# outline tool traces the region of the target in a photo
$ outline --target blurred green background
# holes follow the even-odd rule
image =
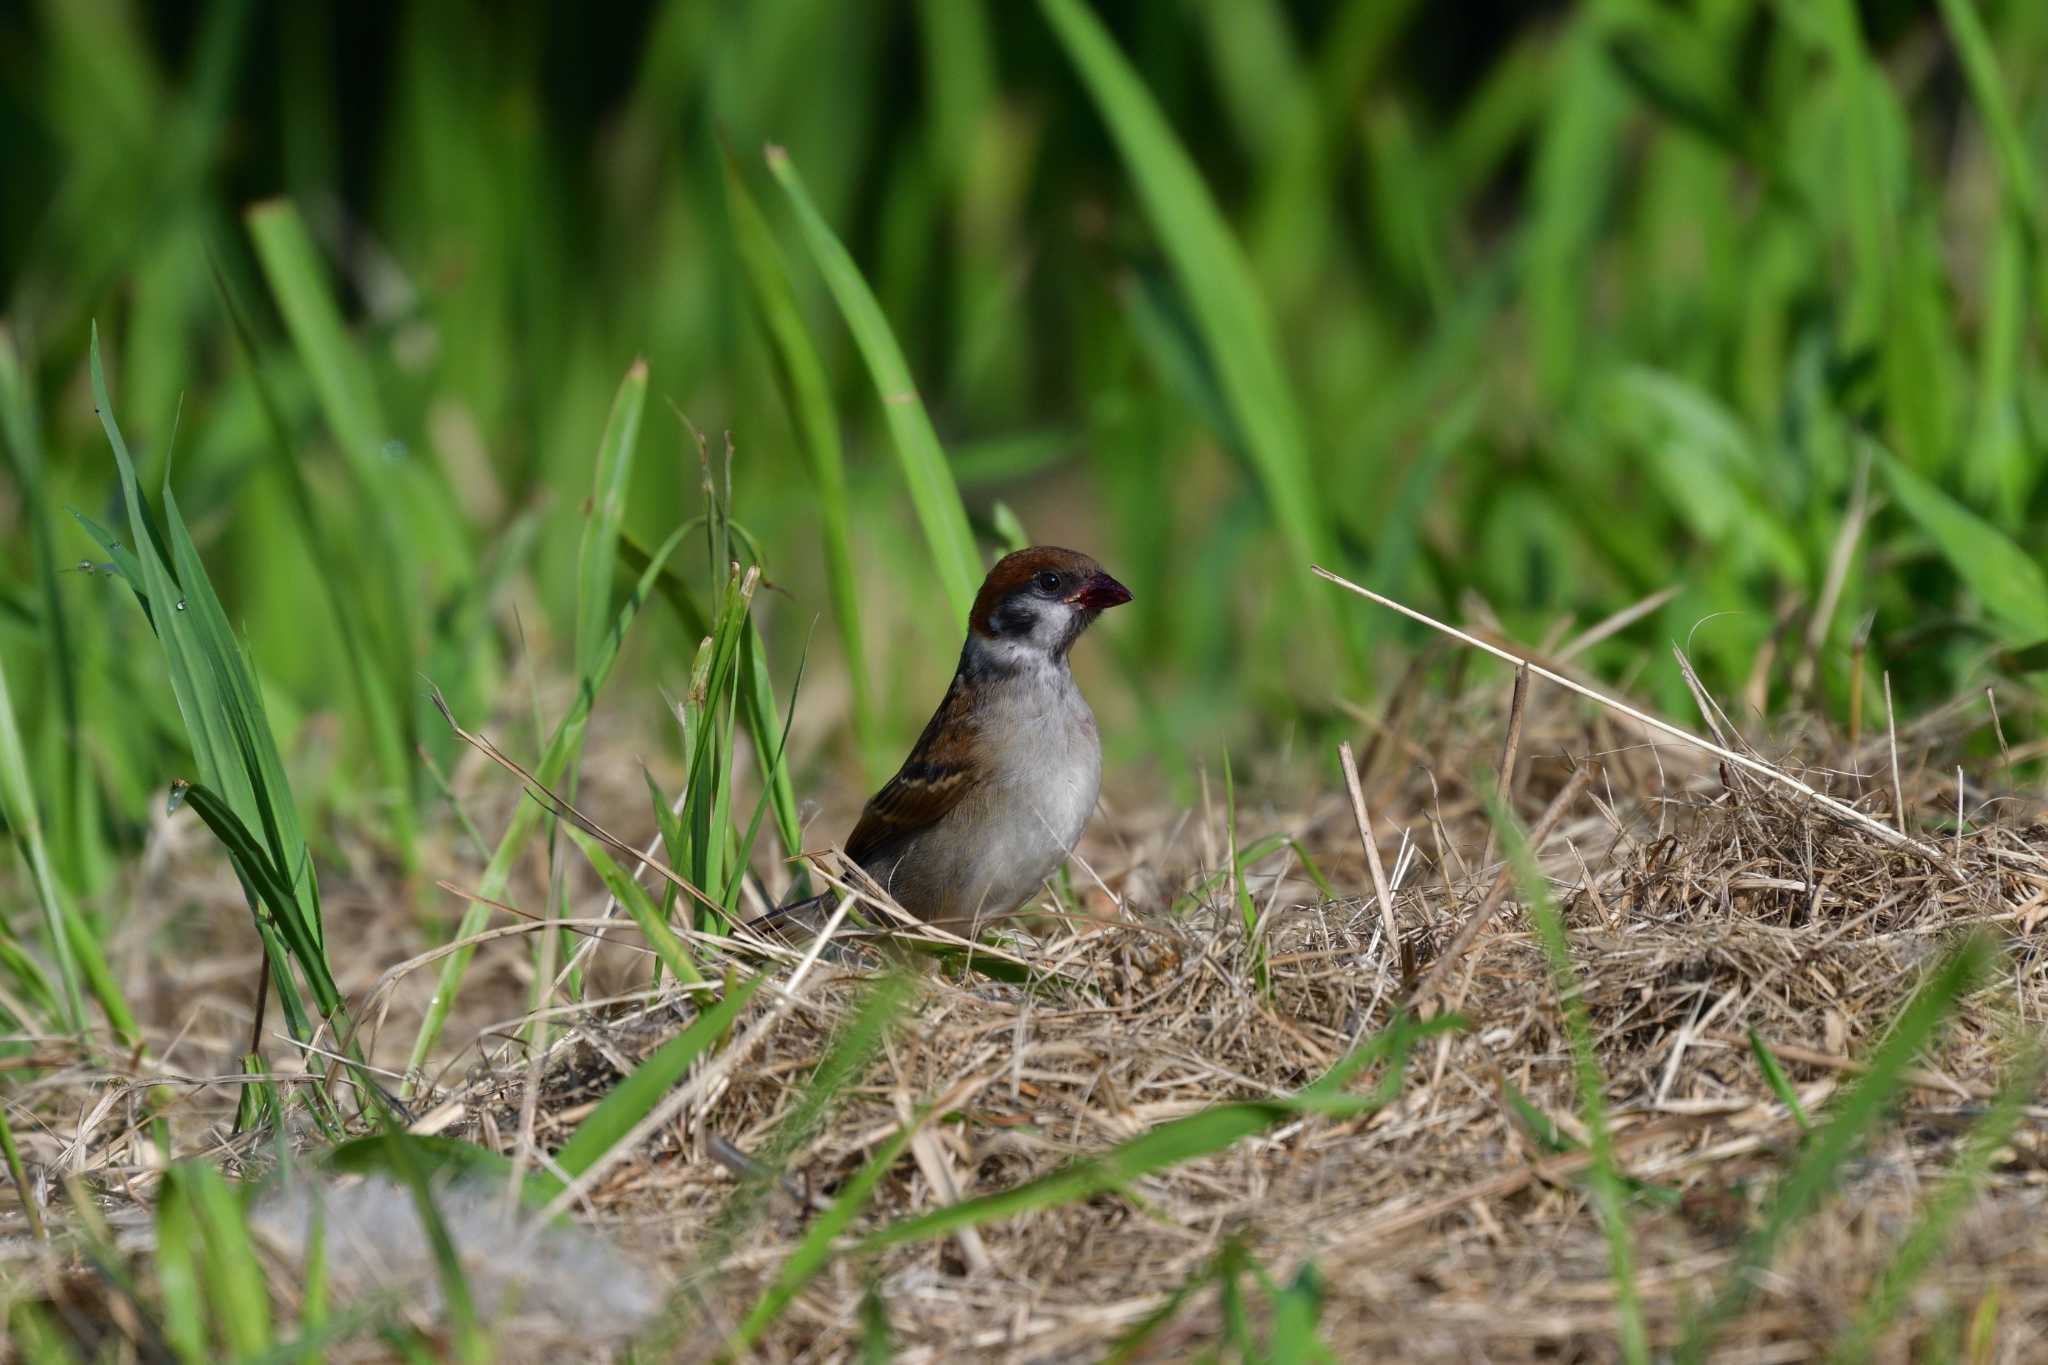
[[[528,714],[527,678],[569,674],[578,545],[607,406],[634,357],[649,361],[652,393],[625,524],[643,546],[705,509],[696,427],[721,470],[730,432],[733,515],[773,584],[763,620],[779,680],[810,640],[800,783],[876,777],[916,732],[950,671],[960,632],[943,550],[911,489],[910,395],[874,378],[827,278],[826,232],[845,243],[901,347],[985,556],[1022,535],[1096,552],[1138,595],[1080,652],[1117,764],[1181,781],[1228,746],[1267,751],[1334,726],[1398,677],[1422,632],[1308,577],[1312,557],[1425,610],[1545,645],[1667,587],[1669,601],[1577,662],[1682,717],[1691,709],[1668,651],[1679,640],[1728,704],[1846,718],[1854,670],[1885,671],[1908,713],[2048,661],[2042,550],[2048,7],[2033,0],[1645,0],[1427,5],[1404,0],[693,2],[606,5],[47,2],[0,11],[0,297],[8,346],[0,371],[0,648],[64,879],[91,891],[184,759],[184,735],[144,620],[70,513],[125,522],[86,380],[87,326],[97,318],[117,407],[151,490],[174,462],[177,497],[258,667],[295,785],[317,818],[377,827],[426,801],[406,740],[453,752],[422,698],[430,677],[469,722]],[[599,713],[647,713],[687,687],[695,638],[651,613]],[[830,524],[850,528],[843,597],[835,600]],[[783,147],[817,217],[763,159]],[[843,446],[845,489],[820,452]],[[790,347],[818,362],[808,389]]]

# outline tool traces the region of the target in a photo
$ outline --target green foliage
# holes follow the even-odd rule
[[[839,423],[825,370],[802,319],[783,256],[731,153],[725,154],[727,204],[737,257],[744,273],[753,310],[770,343],[783,406],[804,457],[817,502],[823,555],[832,605],[840,633],[853,700],[853,719],[870,777],[885,776],[888,758],[877,750],[877,724],[862,631],[851,535],[851,511]]]
[[[956,623],[966,621],[983,571],[954,478],[900,346],[856,263],[822,218],[787,151],[771,146],[766,153],[767,164],[789,199],[812,257],[823,275],[862,352],[893,437],[906,484],[924,531],[934,569]]]
[[[573,1179],[606,1154],[650,1111],[715,1042],[722,1039],[765,978],[758,975],[745,982],[727,987],[717,1003],[700,1011],[690,1026],[655,1050],[605,1096],[604,1100],[584,1119],[557,1154],[553,1165],[561,1174]]]
[[[141,1036],[106,962],[127,905],[120,878],[167,787],[229,855],[294,1035],[347,1026],[314,868],[370,856],[419,872],[459,743],[426,698],[480,729],[522,709],[503,681],[521,662],[576,689],[531,739],[533,779],[571,801],[599,698],[674,696],[681,743],[648,795],[669,870],[658,893],[618,848],[567,819],[559,827],[677,981],[706,986],[689,928],[717,934],[767,860],[804,842],[797,795],[852,761],[876,777],[931,709],[988,551],[1034,537],[1079,542],[1139,592],[1083,651],[1113,764],[1143,755],[1185,791],[1205,754],[1339,724],[1415,639],[1302,601],[1314,559],[1450,617],[1474,603],[1528,642],[1675,586],[1670,602],[1581,660],[1668,708],[1690,704],[1670,670],[1633,671],[1647,648],[1684,636],[1711,690],[1732,692],[1790,611],[1765,704],[1846,716],[1860,622],[1906,713],[2042,660],[2048,269],[2048,29],[2038,5],[1584,1],[1471,38],[1455,8],[1392,0],[1144,6],[933,0],[876,9],[802,1],[597,15],[616,80],[565,81],[544,6],[513,6],[473,33],[458,8],[420,2],[353,46],[365,70],[335,70],[336,31],[319,7],[46,5],[2,19],[0,256],[0,815],[20,868],[0,947],[10,1030],[132,1042]],[[317,1354],[334,1333],[315,1274],[296,1341],[279,1342],[218,1179],[172,1167],[158,1214],[164,1338],[179,1356]],[[1974,971],[1970,948],[1915,998],[1865,1076],[1820,1114],[1690,1349],[1697,1353],[1895,1097],[1902,1068]],[[1365,1104],[1326,1091],[1197,1114],[1036,1182],[880,1228],[869,1250],[1117,1189],[1300,1113]],[[1281,1287],[1238,1248],[1187,1283],[1221,1298],[1235,1349],[1312,1360],[1320,1296],[1312,1267]],[[479,934],[553,810],[524,796],[491,840],[411,1050],[414,1081],[440,1046]],[[733,984],[584,1122],[560,1169],[589,1169],[731,1025],[753,982]],[[1525,884],[1558,977],[1618,1286],[1630,1289],[1625,1195],[1559,923],[1524,859]],[[1862,1352],[1941,1243],[2013,1110],[2002,1093],[1841,1348]],[[755,1342],[849,1236],[916,1125],[883,1142],[802,1240],[732,1344]],[[804,1093],[807,1122],[852,1084],[901,1001],[880,989]],[[652,385],[734,452],[639,459]],[[796,680],[820,612],[821,744],[790,746]],[[1214,879],[1256,933],[1245,873],[1286,841],[1238,842],[1230,775],[1231,852]],[[376,1138],[384,1170],[461,1168],[487,1152]],[[28,1358],[69,1356],[36,1311],[9,1320]],[[249,1088],[248,1120],[270,1124],[305,1091]],[[1805,1128],[1790,1081],[1753,1036],[1764,1081]],[[2038,750],[2039,708],[2014,708],[2015,750]],[[1813,620],[1838,552],[1849,558],[1830,617]],[[482,1340],[451,1280],[458,1351]],[[900,81],[873,72],[906,50],[922,64]],[[1538,1141],[1566,1141],[1510,1089]],[[1870,517],[1842,538],[1869,478]]]
[[[1632,1362],[1649,1362],[1650,1352],[1634,1265],[1633,1237],[1626,1206],[1628,1180],[1616,1158],[1607,1112],[1605,1085],[1563,922],[1549,885],[1520,826],[1506,806],[1495,801],[1492,818],[1546,954],[1558,992],[1573,1058],[1582,1114],[1590,1139],[1592,1193],[1609,1246],[1611,1276],[1616,1292],[1622,1354]]]
[[[2028,1039],[1991,1104],[1970,1128],[1955,1160],[1899,1243],[1892,1257],[1869,1292],[1850,1329],[1832,1350],[1830,1360],[1849,1362],[1868,1359],[1877,1341],[1894,1323],[1915,1280],[1931,1267],[1954,1231],[1958,1219],[1977,1195],[1998,1154],[2025,1116],[2026,1107],[2038,1093],[2044,1070],[2044,1055],[2038,1040]],[[1971,1352],[1969,1359],[1987,1358],[1991,1351]]]
[[[1816,602],[1868,432],[1923,484],[1998,535],[1963,553],[1892,475],[1811,664],[1802,693],[1771,680],[1769,698],[1847,713],[1850,632],[1862,620],[1907,712],[1976,682],[1988,659],[1968,633],[1909,634],[1980,614],[2010,625],[2016,602],[1981,545],[2039,560],[2044,214],[2039,142],[2048,32],[2027,6],[1956,0],[1875,20],[1854,4],[1678,7],[1600,0],[1489,32],[1452,74],[1433,61],[1456,14],[1416,3],[1201,5],[1136,18],[1083,0],[1001,5],[907,5],[878,21],[815,3],[605,20],[637,65],[616,85],[569,90],[550,74],[539,9],[514,7],[475,62],[438,61],[456,21],[427,5],[367,41],[387,107],[338,102],[326,19],[214,5],[188,31],[116,8],[87,25],[65,6],[9,19],[9,41],[50,58],[0,76],[31,129],[0,193],[7,343],[0,346],[0,437],[27,529],[0,558],[0,626],[59,893],[97,897],[151,787],[194,756],[149,706],[116,715],[154,676],[93,575],[64,572],[88,548],[57,523],[68,504],[103,522],[111,482],[74,397],[88,316],[122,308],[127,417],[154,480],[181,393],[189,420],[179,488],[290,754],[306,721],[346,706],[337,782],[309,795],[311,820],[366,812],[405,864],[427,813],[420,745],[446,769],[454,741],[424,706],[423,674],[467,717],[494,707],[519,646],[499,589],[529,582],[567,662],[592,652],[610,624],[590,604],[608,545],[656,545],[690,508],[690,481],[643,460],[599,488],[590,438],[635,352],[681,410],[735,434],[735,476],[768,579],[794,602],[759,622],[771,667],[829,610],[828,678],[848,691],[852,724],[826,755],[878,775],[928,709],[984,557],[971,526],[1084,541],[1140,593],[1107,634],[1123,668],[1091,689],[1143,723],[1108,730],[1116,758],[1142,749],[1187,783],[1194,754],[1330,710],[1325,651],[1353,649],[1346,691],[1370,690],[1406,627],[1289,611],[1305,560],[1339,561],[1428,610],[1478,594],[1512,635],[1539,639],[1563,613],[1590,621],[1670,584],[1684,591],[1587,661],[1605,673],[1712,616],[1694,657],[1715,691],[1743,683],[1781,605]],[[681,684],[705,623],[625,661],[636,692]],[[910,47],[923,79],[863,82],[852,55]],[[1904,51],[1951,55],[1961,80],[1928,79]],[[723,155],[733,148],[782,147],[764,178]],[[782,775],[769,813],[787,843],[798,831]],[[1661,672],[1643,682],[1668,707],[1687,699]],[[503,117],[539,135],[490,142]]]
[[[189,1362],[218,1358],[209,1346],[207,1324],[213,1324],[230,1356],[249,1356],[267,1349],[272,1339],[271,1305],[267,1283],[247,1226],[240,1196],[213,1166],[201,1161],[175,1165],[166,1175],[158,1215],[167,1337]]]
[[[679,529],[653,554],[622,605],[613,609],[608,594],[586,596],[582,610],[597,612],[604,628],[587,632],[579,622],[577,640],[596,639],[579,661],[576,692],[532,772],[543,786],[552,787],[578,761],[594,702],[617,660],[625,636],[684,532]],[[457,940],[469,940],[482,930],[489,914],[488,901],[503,897],[514,863],[543,812],[539,805],[527,800],[518,806],[481,876],[476,898],[467,905],[457,931]],[[410,1068],[420,1068],[434,1045],[459,992],[473,948],[467,944],[444,961],[434,997],[415,1039]],[[601,446],[612,462],[627,460],[632,446],[619,429],[628,417],[635,430],[647,380],[646,368],[636,363],[622,382],[607,435]],[[597,487],[602,490],[617,481],[602,459],[598,464]]]
[[[1706,1360],[1720,1328],[1743,1307],[1754,1290],[1757,1274],[1769,1265],[1789,1231],[1831,1193],[1841,1168],[1870,1138],[1908,1082],[1910,1066],[1989,968],[1994,954],[1985,938],[1971,937],[1949,953],[1893,1021],[1861,1077],[1828,1107],[1820,1124],[1766,1200],[1763,1218],[1745,1240],[1715,1295],[1691,1320],[1676,1358],[1682,1361]],[[1936,1228],[1946,1227],[1955,1210],[1937,1207],[1926,1216],[1937,1219]],[[1956,1179],[1971,1180],[1972,1158],[1967,1152]],[[1883,1320],[1867,1316],[1860,1333]]]
[[[870,1251],[945,1235],[958,1229],[1068,1203],[1119,1188],[1143,1176],[1229,1147],[1238,1140],[1304,1113],[1349,1116],[1372,1112],[1399,1094],[1408,1053],[1417,1040],[1461,1026],[1453,1015],[1421,1023],[1403,1017],[1355,1048],[1322,1077],[1290,1097],[1219,1104],[1192,1115],[1164,1123],[1113,1148],[1016,1187],[953,1204],[890,1225],[863,1239],[862,1248]],[[1380,1081],[1367,1095],[1347,1095],[1343,1088],[1363,1069],[1376,1064],[1383,1067]]]
[[[1305,427],[1270,314],[1247,261],[1193,163],[1144,85],[1092,12],[1079,0],[1042,0],[1042,7],[1109,126],[1195,323],[1202,355],[1193,363],[1214,376],[1233,437],[1257,470],[1274,518],[1294,563],[1330,562],[1335,548],[1327,502],[1317,496]]]
[[[1811,1125],[1800,1099],[1768,1046],[1755,1029],[1751,1028],[1747,1031],[1750,1047],[1772,1092],[1787,1109],[1802,1132],[1810,1131]]]

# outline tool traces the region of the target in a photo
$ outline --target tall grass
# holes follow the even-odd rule
[[[815,4],[603,21],[640,66],[615,87],[571,89],[545,61],[539,9],[502,15],[488,63],[432,60],[451,21],[423,6],[386,33],[342,36],[325,18],[210,7],[186,34],[117,9],[95,27],[49,10],[7,22],[48,58],[8,106],[29,122],[0,201],[11,342],[0,425],[30,532],[5,559],[18,711],[69,733],[143,678],[50,509],[100,510],[108,485],[64,385],[77,378],[86,316],[119,298],[137,448],[152,479],[182,392],[189,508],[237,573],[227,606],[261,650],[285,725],[346,703],[348,780],[311,797],[322,810],[373,811],[403,861],[429,794],[412,754],[454,755],[416,680],[429,674],[465,716],[492,703],[513,651],[477,604],[508,577],[530,574],[554,630],[578,632],[580,508],[607,397],[638,350],[683,411],[738,440],[737,497],[795,609],[763,617],[770,654],[788,653],[827,605],[838,636],[822,662],[850,683],[849,751],[877,776],[944,664],[900,665],[869,645],[905,629],[920,653],[945,654],[1004,503],[1034,535],[1083,540],[1140,592],[1117,685],[1145,722],[1110,736],[1191,781],[1197,737],[1321,714],[1319,651],[1350,650],[1353,691],[1375,687],[1389,639],[1293,630],[1266,606],[1304,561],[1345,562],[1424,608],[1482,599],[1512,632],[1537,638],[1563,612],[1591,620],[1674,582],[1684,591],[1587,661],[1604,669],[1711,616],[1694,649],[1709,688],[1739,686],[1781,610],[1816,607],[1867,438],[2025,557],[2038,557],[2042,199],[2037,165],[2048,29],[2031,6],[1948,0],[1919,14],[1830,5],[1683,9],[1605,0],[1473,37],[1452,10],[1363,0],[1310,10],[1265,0],[1142,17],[1079,0],[1002,7],[979,1],[853,15]],[[1869,522],[1808,669],[1787,658],[1766,699],[1845,712],[1860,621],[1909,710],[2025,647],[1980,548],[1941,532],[1903,492]],[[79,745],[31,744],[55,867],[86,893],[105,886],[105,839],[176,741],[134,717]],[[650,546],[693,510],[692,481],[643,462],[624,491],[623,534]],[[332,54],[343,41],[385,97],[384,123],[338,93]],[[663,628],[634,675],[670,679],[694,643]],[[910,80],[864,82],[849,53],[918,55]],[[762,144],[787,150],[764,214],[746,183]],[[511,142],[497,155],[479,138],[510,108]],[[930,573],[945,612],[897,589]]]
[[[0,18],[0,101],[0,453],[0,815],[19,870],[0,927],[9,1063],[48,1033],[96,1064],[145,1037],[108,961],[156,801],[205,823],[237,876],[291,1038],[352,1037],[317,869],[388,859],[421,906],[448,773],[463,743],[429,698],[475,734],[519,711],[518,669],[574,682],[518,753],[532,784],[488,846],[409,1050],[408,1097],[444,1046],[480,934],[545,827],[561,874],[575,849],[694,1005],[693,1021],[593,1108],[534,1185],[549,1200],[614,1155],[692,1070],[711,1065],[763,977],[718,981],[698,952],[806,841],[799,792],[885,771],[940,689],[989,550],[1033,537],[1079,543],[1138,589],[1090,681],[1114,764],[1142,758],[1184,792],[1209,756],[1341,725],[1415,639],[1334,618],[1304,567],[1348,563],[1380,590],[1534,640],[1675,586],[1668,603],[1578,660],[1607,674],[1684,635],[1710,689],[1750,681],[1767,716],[1846,716],[1868,672],[1889,671],[1907,711],[2009,672],[2038,690],[2048,626],[2042,518],[2048,351],[2048,6],[1947,0],[1926,7],[1588,0],[1482,31],[1455,6],[1231,0],[1182,7],[936,0],[877,7],[798,3],[593,10],[588,50],[562,48],[559,14],[513,5],[486,24],[427,2],[368,32],[318,7],[50,5]],[[805,1236],[730,1342],[742,1350],[830,1263],[1087,1198],[1307,1113],[1363,1112],[1344,1075],[1286,1099],[1217,1106],[1030,1183],[845,1238],[927,1114],[882,1141]],[[255,1284],[233,1192],[207,1168],[175,1167],[157,1218],[165,1340],[180,1355],[315,1353],[326,1339],[318,1284],[291,1342]],[[1985,965],[1969,945],[1929,979],[1859,1082],[1823,1114],[1685,1348],[1698,1357],[1895,1098],[1902,1069]],[[659,874],[567,814],[600,698],[675,696],[675,793],[646,777]],[[1565,1006],[1617,1286],[1632,1291],[1628,1209],[1560,919],[1510,837]],[[1311,1358],[1319,1298],[1312,1268],[1282,1287],[1238,1247],[1187,1282],[1220,1296],[1238,1348]],[[1842,1347],[1861,1352],[1930,1256],[2017,1103],[2003,1094]],[[902,1001],[892,985],[839,1043],[802,1110],[814,1118],[855,1082]],[[1258,934],[1245,869],[1282,844],[1237,845],[1235,780],[1225,893]],[[704,442],[643,430],[650,397],[688,413]],[[391,1135],[383,1160],[423,1193],[427,1149]],[[536,972],[535,1001],[578,993],[581,944],[562,973]],[[2042,730],[2036,705],[2005,717],[2024,758]],[[460,1350],[485,1349],[452,1270]],[[62,1354],[32,1314],[14,1324],[29,1353]],[[1625,1353],[1646,1353],[1640,1311],[1624,1292]],[[1679,679],[1641,678],[1653,703],[1685,704]],[[251,1116],[299,1103],[251,1084]],[[1264,1345],[1249,1335],[1254,1289],[1271,1309]],[[1412,1030],[1351,1061],[1397,1062]],[[25,1178],[3,1115],[0,1155]]]

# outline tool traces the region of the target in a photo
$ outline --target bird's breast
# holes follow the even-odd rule
[[[975,827],[970,868],[963,868],[954,889],[969,919],[1008,913],[1032,895],[1068,856],[1092,815],[1099,792],[1101,766],[1099,736],[1092,713],[1063,668],[1056,677],[1018,682],[993,702],[983,733],[993,774],[970,817]]]

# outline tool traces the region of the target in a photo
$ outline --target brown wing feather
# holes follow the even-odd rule
[[[848,857],[864,866],[898,851],[906,840],[938,823],[980,784],[982,767],[972,761],[971,745],[977,736],[967,689],[956,679],[897,774],[871,798],[845,846]]]

